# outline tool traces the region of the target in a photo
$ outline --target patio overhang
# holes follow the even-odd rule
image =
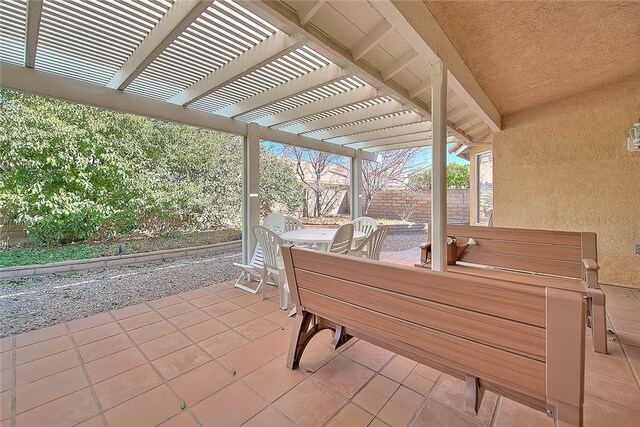
[[[377,161],[379,151],[434,145],[434,188],[444,195],[445,143],[456,141],[471,144],[500,129],[500,117],[424,3],[381,1],[362,2],[232,1],[155,0],[143,3],[103,2],[70,3],[59,0],[9,0],[0,6],[4,17],[0,55],[1,87],[217,130],[245,137],[245,236],[251,237],[250,227],[258,221],[257,141],[265,140],[333,153],[352,158],[352,215],[358,215],[362,160]],[[446,197],[434,197],[433,242],[443,242],[446,217]],[[441,253],[441,247],[436,243],[435,254]]]

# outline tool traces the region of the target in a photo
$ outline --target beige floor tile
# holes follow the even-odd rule
[[[272,407],[267,407],[244,424],[243,423],[243,427],[296,427],[293,423],[285,418],[282,414]]]
[[[347,398],[353,397],[374,375],[373,371],[345,357],[338,356],[313,374],[314,378],[336,391]]]
[[[288,311],[278,310],[265,315],[264,318],[281,326],[284,326],[292,324],[294,320],[294,317],[288,317]]]
[[[128,333],[131,339],[137,344],[141,344],[163,336],[165,336],[174,332],[177,330],[172,324],[165,320],[146,326],[130,331]]]
[[[589,396],[585,396],[584,411],[585,426],[595,426],[636,427],[639,425],[640,413],[631,409],[620,406],[595,398]]]
[[[243,377],[253,371],[275,358],[273,355],[260,347],[252,343],[250,343],[216,359],[219,363],[225,367],[230,372],[235,372],[235,376],[239,377]]]
[[[136,315],[135,315],[118,321],[124,330],[129,331],[161,321],[163,319],[157,312],[153,311],[149,311]]]
[[[640,391],[637,384],[621,381],[608,377],[593,373],[589,373],[585,378],[585,394],[589,396],[631,409],[636,409],[640,408]]]
[[[109,323],[113,322],[114,318],[108,313],[104,313],[85,318],[73,320],[68,323],[70,332],[76,332],[87,329],[92,328]]]
[[[0,392],[0,420],[4,420],[10,418],[12,414],[12,393],[11,389],[6,391]]]
[[[166,318],[170,318],[195,310],[197,308],[188,302],[184,301],[183,302],[175,304],[165,307],[157,309],[158,314]]]
[[[147,305],[156,310],[176,304],[184,302],[184,300],[175,295],[174,295],[148,302],[147,301]]]
[[[221,297],[227,299],[231,299],[237,297],[248,294],[244,291],[238,288],[230,288],[232,289],[228,289],[218,292],[217,295]]]
[[[8,390],[14,387],[14,371],[12,368],[0,370],[0,392]]]
[[[305,379],[307,376],[298,370],[292,370],[286,367],[286,360],[283,356],[269,362],[255,370],[243,379],[245,384],[265,398],[268,402],[273,402],[285,393]]]
[[[94,384],[121,373],[146,363],[146,360],[139,350],[132,347],[103,358],[90,362],[85,365],[90,380]]]
[[[414,372],[411,372],[408,377],[404,380],[403,385],[416,392],[424,396],[428,395],[435,384],[434,382],[423,377]]]
[[[73,425],[90,418],[99,413],[99,409],[90,390],[85,388],[21,414],[17,415],[16,420],[16,425],[20,427],[64,426],[69,425]]]
[[[112,426],[137,426],[135,427],[155,426],[170,418],[180,412],[180,403],[166,386],[162,385],[144,393],[120,405],[105,412],[105,416],[108,422]]]
[[[81,367],[76,367],[67,370],[27,384],[16,388],[16,409],[17,413],[21,413],[33,408],[84,388],[88,386],[88,382],[83,372]]]
[[[343,355],[373,370],[378,371],[393,357],[394,353],[374,345],[360,339],[359,341],[349,347],[349,348],[342,352]]]
[[[211,357],[204,351],[195,345],[191,345],[155,360],[153,364],[158,370],[164,378],[168,380],[199,366],[211,360]]]
[[[360,391],[356,394],[351,401],[364,409],[370,413],[374,415],[378,413],[386,403],[389,399],[389,397],[384,396],[371,388],[372,387],[366,386]]]
[[[66,335],[61,336],[22,347],[16,348],[15,353],[17,365],[28,362],[73,348],[73,344],[69,335]]]
[[[275,330],[256,340],[253,342],[275,355],[281,355],[288,352],[291,339],[292,329],[291,324],[286,326],[280,326]]]
[[[191,341],[180,332],[174,332],[174,333],[154,339],[154,340],[146,342],[139,346],[142,351],[150,360],[154,360],[192,344]]]
[[[234,328],[234,330],[249,339],[249,340],[253,341],[263,336],[280,328],[280,326],[263,318],[257,318]]]
[[[215,393],[224,387],[235,381],[235,378],[215,361],[211,361],[170,381],[170,384],[182,400],[183,398],[188,405],[192,406],[203,399]]]
[[[400,405],[396,402],[389,400],[378,413],[376,417],[393,427],[405,427],[409,425],[414,415],[414,411],[409,410]]]
[[[517,425],[519,427],[554,427],[554,419],[541,412],[521,404],[509,399],[502,397],[499,402],[495,417],[494,427],[509,427]]]
[[[192,415],[188,413],[184,412],[179,414],[160,424],[161,427],[199,427]]]
[[[223,315],[216,318],[228,326],[234,328],[259,317],[257,314],[247,310],[242,308]]]
[[[183,299],[188,301],[204,297],[211,295],[211,293],[207,290],[200,288],[201,289],[196,289],[188,291],[183,292],[177,295],[178,296]]]
[[[318,427],[323,425],[333,417],[346,403],[345,399],[311,377],[299,384],[275,402],[275,406],[289,418],[299,427]]]
[[[160,384],[162,380],[150,366],[146,364],[115,376],[95,385],[94,388],[99,401],[104,409],[110,408],[136,396]]]
[[[111,311],[112,316],[116,319],[119,320],[134,316],[150,311],[151,309],[147,304],[143,303],[127,307],[116,310]]]
[[[224,355],[250,342],[249,340],[232,330],[228,330],[199,342],[198,345],[206,351],[214,358]]]
[[[207,306],[201,309],[210,315],[214,317],[218,317],[236,310],[240,309],[241,307],[229,301],[224,300],[224,301]]]
[[[418,363],[413,371],[415,373],[435,383],[439,379],[442,372],[425,365]]]
[[[423,409],[416,417],[413,423],[413,426],[418,427],[478,427],[483,425],[479,421],[463,414],[436,401],[429,400]],[[520,424],[510,425],[513,426],[520,426]]]
[[[409,374],[417,365],[417,363],[407,358],[398,355],[393,358],[384,368],[381,373],[397,382],[403,382]]]
[[[466,396],[465,391],[466,385],[463,381],[448,375],[442,375],[440,379],[432,390],[429,398],[435,400],[461,413],[465,413],[465,408]],[[483,398],[477,418],[483,425],[489,425],[491,421],[497,401],[497,396],[493,393],[489,392],[485,392]]]
[[[133,342],[124,334],[120,334],[85,345],[77,347],[84,362],[87,363],[91,361],[120,351],[133,346]]]
[[[342,425],[346,427],[367,427],[375,417],[363,409],[352,403],[348,403],[333,419],[338,422]]]
[[[221,333],[229,329],[227,326],[215,319],[209,317],[209,319],[200,323],[182,329],[182,332],[193,341],[197,343],[205,339]]]
[[[59,353],[17,366],[15,371],[16,385],[19,386],[41,379],[53,374],[75,367],[80,365],[80,361],[76,353],[75,349],[71,349]]]
[[[73,334],[74,340],[77,346],[85,345],[89,343],[101,340],[105,338],[119,334],[124,332],[118,323],[114,321],[115,322],[108,323],[91,328],[82,330]]]
[[[40,329],[15,336],[15,342],[16,348],[30,345],[69,334],[65,324],[59,324],[53,326]]]
[[[267,315],[280,309],[278,304],[270,300],[263,300],[245,307],[246,309],[255,313],[261,316]]]
[[[229,427],[238,426],[250,419],[264,409],[267,405],[264,401],[248,388],[240,382],[235,382],[220,391],[205,399],[191,408],[192,412],[204,426]]]
[[[415,413],[422,404],[424,400],[424,397],[415,391],[411,390],[404,386],[400,386],[396,391],[391,397],[390,400],[398,404],[411,412]]]
[[[215,294],[211,294],[207,292],[207,294],[195,299],[190,300],[191,304],[199,308],[203,308],[214,304],[219,303],[224,301],[224,299]]]

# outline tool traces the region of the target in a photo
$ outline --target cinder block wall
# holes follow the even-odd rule
[[[416,222],[430,222],[431,214],[431,191],[388,190],[380,193],[375,196],[369,208],[367,215],[376,218],[380,218],[401,219]],[[468,222],[470,218],[470,193],[469,189],[451,189],[447,191],[447,203],[448,221],[453,222]]]

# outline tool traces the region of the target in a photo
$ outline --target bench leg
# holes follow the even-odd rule
[[[469,375],[465,375],[466,385],[466,396],[465,411],[471,414],[476,415],[478,414],[483,397],[484,393],[484,390],[480,388],[478,378],[474,376]]]
[[[297,313],[294,324],[287,360],[287,368],[294,369],[298,367],[302,354],[308,343],[313,336],[320,331],[319,325],[316,324],[315,317],[313,314],[304,311],[301,313]]]
[[[340,325],[336,325],[332,342],[330,346],[331,350],[336,350],[347,342],[352,338],[344,333],[344,328]]]
[[[588,288],[588,294],[590,310],[590,323],[592,335],[592,342],[594,351],[600,353],[606,354],[608,352],[607,345],[607,328],[605,304],[605,294],[600,288]]]
[[[555,409],[556,413],[554,414],[555,422],[556,427],[583,427],[583,415],[582,411],[579,407],[561,402],[556,402]]]

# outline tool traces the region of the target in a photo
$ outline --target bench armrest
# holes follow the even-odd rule
[[[588,270],[598,270],[599,268],[597,261],[596,261],[593,259],[582,259],[583,266]]]
[[[430,246],[431,246],[431,243],[429,242],[425,242],[427,243],[424,243],[419,246],[421,250],[422,249],[425,249]]]

